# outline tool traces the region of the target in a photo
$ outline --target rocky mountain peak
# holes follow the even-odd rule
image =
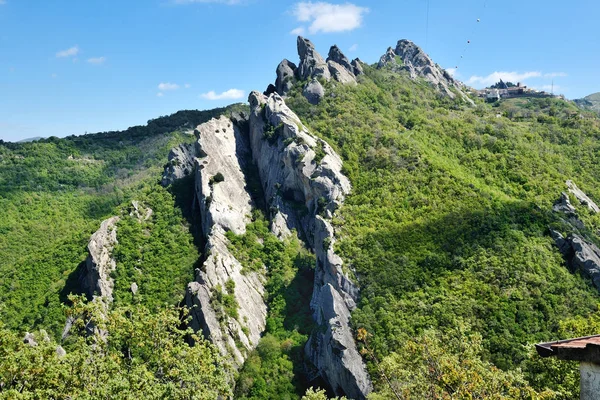
[[[326,80],[330,80],[330,75],[329,70],[325,61],[321,55],[316,50],[313,43],[308,39],[298,36],[297,41],[297,48],[300,59],[300,63],[297,71],[298,79],[305,80],[311,77],[321,77]]]
[[[339,64],[349,71],[353,72],[353,67],[350,62],[348,58],[344,55],[337,45],[333,45],[330,49],[328,55],[327,62],[333,61]]]
[[[407,39],[403,39],[398,41],[395,49],[389,48],[385,54],[381,57],[377,68],[382,68],[388,65],[392,65],[394,69],[405,70],[409,72],[411,79],[422,78],[429,82],[440,90],[441,93],[451,98],[456,98],[456,91],[458,91],[465,100],[471,102],[466,95],[462,93],[463,84],[456,80],[445,70],[440,67],[418,46],[413,42]],[[402,61],[402,65],[398,65],[396,57],[400,57]],[[453,87],[455,91],[451,91]]]

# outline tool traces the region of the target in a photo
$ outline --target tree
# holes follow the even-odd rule
[[[101,302],[95,301],[87,303],[80,297],[72,297],[73,306],[68,313],[76,319],[66,344],[66,355],[57,349],[57,344],[42,331],[33,334],[35,345],[25,343],[17,334],[0,326],[0,398],[23,399],[35,398],[76,399],[100,398],[189,399],[212,399],[232,394],[227,381],[227,371],[215,347],[189,330],[178,329],[181,324],[180,314],[185,316],[185,310],[167,306],[153,314],[146,308],[140,305],[121,307],[109,312]],[[193,346],[188,344],[189,338],[195,342]]]

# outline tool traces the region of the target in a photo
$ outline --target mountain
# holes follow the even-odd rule
[[[37,136],[36,137],[28,138],[24,139],[19,141],[19,143],[31,142],[36,141],[42,139],[43,139],[43,137]]]
[[[514,98],[490,104],[474,97],[412,41],[400,40],[373,65],[347,58],[335,44],[324,58],[307,38],[297,37],[298,62],[283,60],[275,69],[274,84],[249,94],[248,103],[207,111],[182,111],[121,132],[43,139],[30,143],[0,143],[0,342],[0,395],[23,391],[34,396],[139,396],[259,399],[343,396],[359,399],[416,398],[577,398],[577,366],[538,359],[531,344],[597,333],[600,278],[599,221],[600,179],[600,118],[580,111],[574,103],[557,98]]]
[[[574,100],[576,104],[582,108],[594,111],[600,112],[600,91],[599,93],[595,93],[587,96],[582,99],[580,99]]]

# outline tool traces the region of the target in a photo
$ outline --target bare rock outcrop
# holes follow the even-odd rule
[[[331,77],[327,64],[320,54],[316,50],[313,43],[308,39],[298,36],[297,41],[297,48],[300,59],[300,63],[296,71],[297,75],[300,80],[306,80],[310,78],[321,78],[328,81]]]
[[[295,64],[285,59],[278,65],[276,72],[277,77],[276,79],[275,86],[276,90],[280,95],[284,96],[290,91],[294,84],[297,67]]]
[[[88,244],[88,248],[89,254],[85,262],[85,268],[81,277],[81,285],[84,292],[91,296],[97,296],[105,298],[107,303],[111,303],[113,299],[113,289],[114,283],[110,275],[116,269],[116,262],[112,256],[112,252],[117,242],[117,229],[116,225],[120,218],[116,216],[103,220],[99,229],[92,235]]]
[[[194,158],[196,157],[195,144],[181,144],[171,149],[171,150],[168,156],[168,163],[164,171],[161,181],[162,186],[167,186],[173,183],[177,180],[189,175],[194,171]]]
[[[303,95],[308,101],[310,103],[314,105],[318,104],[325,95],[325,90],[321,83],[317,79],[313,79],[307,83],[303,90]]]
[[[337,45],[333,45],[330,49],[328,55],[327,62],[332,61],[338,64],[353,74],[353,67],[350,62],[348,58],[344,55]]]
[[[578,199],[581,204],[586,206],[591,211],[595,213],[599,213],[600,209],[596,203],[591,200],[584,192],[580,190],[572,180],[567,180],[566,183],[568,190]]]
[[[457,92],[466,102],[473,103],[462,91],[464,86],[461,82],[454,79],[448,72],[437,65],[433,61],[422,49],[410,40],[403,39],[398,41],[395,49],[389,48],[379,61],[378,65],[379,69],[391,64],[393,69],[400,69],[408,71],[411,79],[421,78],[429,82],[440,91],[444,95],[454,99]],[[402,60],[402,65],[399,64],[396,55]]]
[[[352,60],[351,64],[353,68],[354,75],[358,77],[359,75],[363,75],[364,74],[364,70],[363,63],[359,58],[354,58],[356,59]]]
[[[258,272],[242,271],[243,267],[230,251],[225,233],[231,231],[237,234],[243,234],[250,219],[253,203],[246,189],[245,171],[251,158],[247,134],[229,118],[223,116],[200,125],[197,145],[201,157],[195,159],[196,180],[195,189],[201,216],[203,232],[206,239],[205,260],[201,269],[197,270],[196,280],[188,285],[186,304],[192,308],[192,327],[196,330],[202,330],[205,336],[213,342],[224,356],[229,357],[236,368],[242,365],[249,350],[255,348],[265,327],[267,309],[263,297],[264,274]],[[237,315],[230,315],[220,301],[223,295],[233,295],[237,304]]]
[[[337,394],[344,394],[352,398],[363,399],[373,388],[362,358],[358,352],[349,324],[350,311],[354,308],[358,295],[358,289],[342,269],[342,262],[333,249],[335,238],[330,219],[351,189],[350,182],[341,172],[342,163],[340,158],[327,143],[313,136],[277,94],[266,96],[258,92],[252,92],[249,97],[251,110],[250,121],[250,141],[253,157],[258,170],[271,214],[272,230],[279,237],[287,237],[294,228],[315,252],[317,259],[314,288],[311,303],[314,318],[319,326],[312,335],[305,348],[308,359],[312,362],[316,372],[326,380]],[[304,204],[307,212],[302,215],[297,213],[294,204]]]
[[[566,193],[562,192],[560,198],[554,203],[553,207],[553,211],[557,212],[561,212],[566,214],[568,215],[572,215],[576,214],[576,210],[574,206],[572,205],[568,196]]]
[[[600,290],[600,249],[594,244],[587,240],[582,236],[574,233],[569,235],[566,238],[560,233],[551,229],[551,234],[557,246],[563,255],[571,271],[574,272],[578,271],[583,275],[591,279],[595,287]]]

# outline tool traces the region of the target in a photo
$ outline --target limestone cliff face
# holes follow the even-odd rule
[[[162,176],[161,183],[163,186],[167,186],[173,183],[177,180],[189,175],[194,171],[194,158],[196,157],[195,144],[181,144],[173,148],[168,155],[168,163]]]
[[[253,91],[249,97],[251,110],[250,121],[250,142],[254,161],[257,166],[271,215],[272,231],[280,237],[287,237],[294,228],[314,250],[317,258],[314,288],[311,306],[315,320],[320,327],[315,330],[306,346],[306,353],[317,371],[331,386],[335,392],[359,399],[364,398],[373,388],[361,356],[357,350],[349,324],[350,310],[354,309],[358,294],[358,289],[342,270],[342,262],[333,249],[335,238],[330,219],[351,189],[349,181],[341,172],[342,161],[327,143],[311,135],[298,118],[285,104],[282,98],[276,93],[268,96]],[[298,215],[292,203],[302,203],[308,211],[303,215]]]
[[[222,117],[198,126],[197,154],[202,155],[195,159],[195,188],[206,244],[204,251],[205,261],[201,269],[197,271],[196,280],[188,285],[186,304],[192,308],[192,327],[196,330],[202,330],[205,336],[213,342],[224,356],[231,357],[234,366],[238,367],[244,362],[247,352],[256,347],[264,329],[267,309],[263,299],[263,274],[255,272],[242,272],[242,266],[227,248],[228,241],[224,233],[231,231],[237,234],[243,234],[250,219],[253,203],[246,189],[245,170],[251,160],[249,143],[245,132],[229,118]],[[237,319],[227,313],[218,299],[222,294],[229,295],[233,294],[239,306]],[[232,288],[233,293],[228,293],[228,288]]]
[[[85,262],[85,267],[81,279],[81,285],[84,292],[91,296],[97,296],[104,297],[108,303],[112,302],[113,296],[112,297],[114,283],[109,274],[116,269],[116,263],[112,256],[112,252],[117,242],[117,232],[116,225],[120,218],[115,216],[107,219],[102,222],[100,228],[92,235],[88,244],[88,248],[89,254]]]

